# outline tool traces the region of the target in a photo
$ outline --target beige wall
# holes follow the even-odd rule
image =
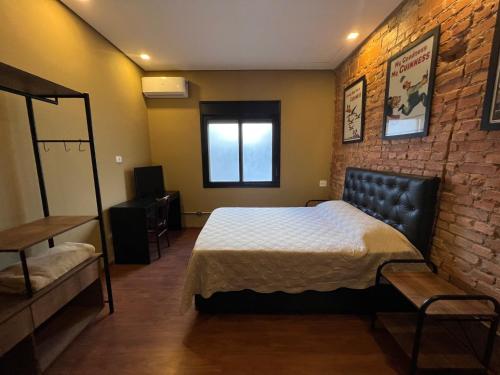
[[[129,198],[133,192],[130,176],[130,171],[133,166],[150,163],[146,105],[141,93],[140,78],[143,72],[119,51],[56,0],[0,0],[0,61],[77,90],[90,93],[93,115],[96,146],[103,202],[104,208]],[[0,230],[42,216],[29,130],[23,97],[0,93]],[[95,213],[89,152],[77,152],[78,145],[71,145],[72,150],[66,153],[62,145],[50,145],[50,152],[42,154],[45,170],[51,210],[53,214],[78,214]],[[59,106],[35,102],[40,137],[71,137],[82,138],[86,136],[83,107],[80,102],[66,100]],[[96,230],[95,223],[68,238],[95,242]],[[124,155],[124,164],[118,164],[114,162],[114,155]]]
[[[221,206],[302,206],[307,199],[328,197],[329,188],[319,188],[319,179],[329,180],[329,161],[331,157],[331,142],[334,113],[334,82],[333,73],[329,71],[191,71],[177,72],[146,73],[153,76],[158,75],[185,76],[190,82],[190,94],[188,99],[147,99],[149,121],[152,162],[163,165],[168,190],[180,190],[184,211],[209,211]],[[281,100],[281,188],[202,188],[199,100],[277,100]],[[192,216],[186,216],[186,225],[199,226],[204,222]]]

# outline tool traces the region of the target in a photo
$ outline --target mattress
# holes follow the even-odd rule
[[[27,262],[31,283],[33,291],[37,291],[48,285],[72,269],[92,256],[95,256],[95,248],[91,244],[66,242],[61,244],[57,245],[38,256],[28,257]],[[25,283],[21,263],[17,263],[0,271],[0,293],[20,294],[25,293]]]
[[[332,291],[341,287],[363,289],[373,285],[377,267],[382,261],[398,258],[422,258],[421,254],[400,232],[343,201],[328,201],[312,207],[262,208],[219,208],[212,213],[197,239],[189,262],[182,301],[181,311],[185,311],[191,306],[193,294],[199,294],[208,299],[214,292],[237,291],[247,289],[263,293],[278,292],[299,293],[307,290],[322,291]]]

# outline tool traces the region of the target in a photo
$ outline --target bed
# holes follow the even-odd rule
[[[280,311],[290,309],[297,312],[305,310],[336,310],[341,306],[357,309],[367,308],[378,265],[389,259],[427,258],[433,227],[439,179],[435,178],[347,168],[342,200],[325,202],[313,207],[259,208],[221,208],[214,211],[197,239],[189,264],[182,301],[182,311],[189,309],[194,295],[198,311],[227,311],[231,312]]]

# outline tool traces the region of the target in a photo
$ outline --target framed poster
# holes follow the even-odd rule
[[[431,109],[431,104],[434,85],[435,71],[437,60],[440,30],[439,26],[424,35],[416,41],[388,60],[387,69],[384,109],[384,118],[382,139],[390,139],[420,137],[427,136]]]
[[[482,118],[481,127],[482,130],[500,130],[500,68],[499,64],[500,42],[500,7],[497,16],[493,44],[490,57],[489,68]]]
[[[366,82],[365,75],[344,89],[343,130],[343,136],[342,143],[346,143],[363,142],[363,137],[365,116],[364,115],[365,111],[366,93]]]

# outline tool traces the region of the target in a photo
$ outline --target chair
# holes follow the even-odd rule
[[[156,240],[158,255],[159,259],[161,257],[160,239],[165,234],[167,241],[167,247],[170,247],[168,232],[168,222],[169,208],[170,200],[168,195],[163,197],[156,200],[156,209],[154,215],[148,218],[148,234],[154,235]]]

